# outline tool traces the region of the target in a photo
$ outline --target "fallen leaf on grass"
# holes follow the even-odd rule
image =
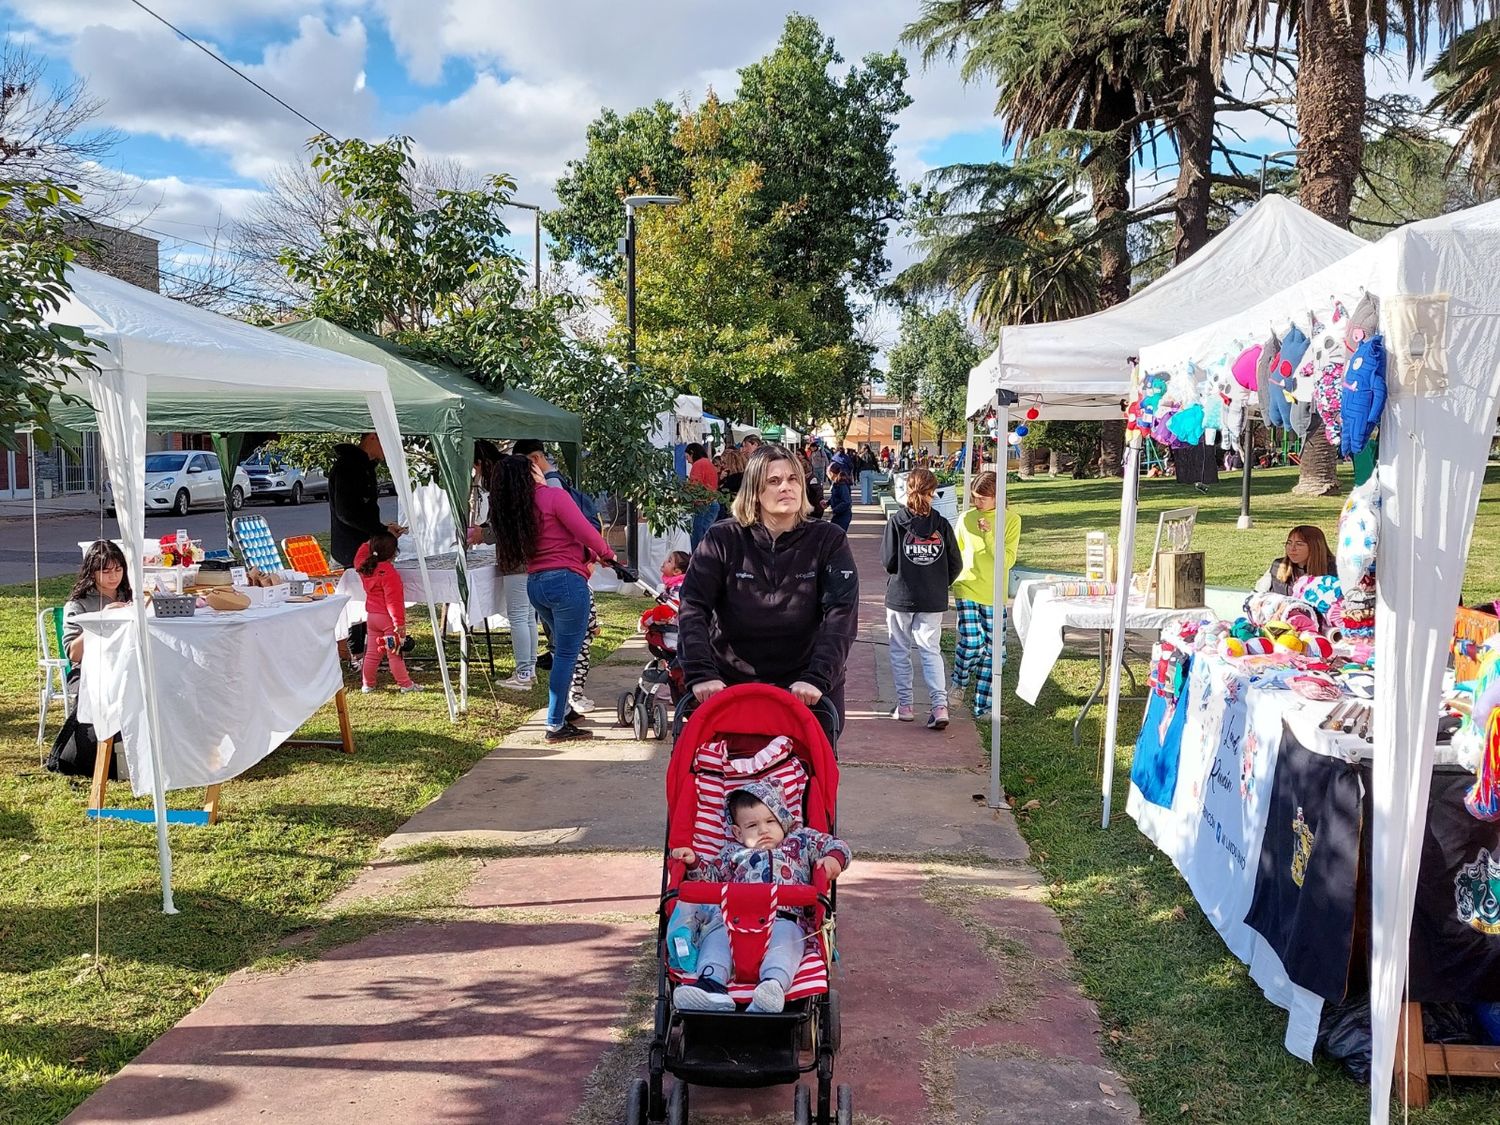
[[[1021,806],[1021,811],[1033,811],[1041,808],[1042,802],[1037,799],[1031,799]]]
[[[1116,1094],[1116,1090],[1110,1085],[1104,1082],[1099,1082],[1098,1084],[1100,1091],[1106,1095],[1112,1096]]]
[[[1121,1031],[1117,1029],[1109,1031],[1109,1038],[1111,1042],[1117,1045],[1123,1041],[1124,1037]]]
[[[1190,1108],[1188,1103],[1181,1103],[1179,1107],[1179,1114],[1184,1115],[1188,1114]]]
[[[1184,921],[1187,916],[1185,909],[1180,905],[1173,908],[1169,915],[1172,920],[1177,922]]]
[[[23,853],[18,856],[18,863],[25,863],[31,860],[32,856],[27,853]]]

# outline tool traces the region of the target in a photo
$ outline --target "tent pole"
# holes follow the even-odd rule
[[[964,462],[963,481],[963,493],[959,500],[959,510],[968,510],[973,472],[972,473],[975,432],[975,427],[972,417],[967,420],[965,443],[963,449]]]
[[[992,689],[989,806],[993,809],[1010,809],[1003,788],[1000,769],[1003,685],[1003,647],[1005,643],[1004,624],[1004,608],[1008,590],[1008,574],[1005,557],[1006,506],[1007,502],[1006,479],[1007,463],[1003,452],[1007,450],[1004,438],[1008,424],[1008,409],[997,393],[995,401],[997,432],[1000,436],[1000,461],[998,465],[993,523],[996,544],[992,596],[992,663],[995,669]]]
[[[1102,805],[1101,828],[1108,829],[1111,813],[1113,778],[1121,687],[1121,673],[1134,552],[1135,528],[1138,502],[1141,438],[1134,433],[1125,451],[1123,496],[1116,556],[1116,584],[1113,627],[1110,637],[1109,690],[1107,703],[1102,782]]]
[[[1237,530],[1247,530],[1253,526],[1250,510],[1252,464],[1252,444],[1254,420],[1251,410],[1247,407],[1245,422],[1241,443],[1242,462],[1241,507],[1237,525]]]

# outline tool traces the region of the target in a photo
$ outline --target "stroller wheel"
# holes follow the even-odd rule
[[[634,700],[632,712],[633,733],[637,741],[643,741],[647,738],[650,720],[649,704],[646,700],[638,698]]]
[[[670,728],[670,718],[665,703],[658,700],[654,705],[655,737],[659,740],[666,738]]]
[[[617,698],[617,722],[621,727],[630,725],[631,720],[630,716],[634,705],[634,693],[628,689],[621,692]]]
[[[837,1125],[853,1125],[852,1092],[850,1085],[842,1084],[837,1087],[837,1102],[836,1121]]]
[[[811,1095],[807,1086],[800,1083],[794,1089],[794,1125],[811,1125],[812,1118],[811,1107]]]
[[[628,1090],[625,1111],[625,1125],[646,1125],[648,1120],[649,1100],[649,1088],[645,1079],[636,1078],[631,1084]]]
[[[667,1114],[668,1125],[687,1125],[689,1104],[687,1083],[679,1079],[674,1084],[668,1101]]]

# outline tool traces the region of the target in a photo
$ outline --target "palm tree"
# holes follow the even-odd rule
[[[1467,6],[1448,0],[1171,0],[1169,27],[1189,30],[1192,58],[1206,49],[1212,59],[1219,60],[1268,34],[1295,38],[1298,53],[1296,99],[1299,140],[1298,168],[1300,201],[1310,212],[1348,228],[1356,178],[1362,165],[1366,86],[1364,70],[1368,37],[1373,33],[1382,48],[1393,31],[1405,36],[1409,66],[1424,53],[1430,32],[1446,42],[1460,31]],[[1338,492],[1337,456],[1315,424],[1303,451],[1297,494],[1326,495]]]
[[[1450,168],[1463,153],[1469,157],[1469,175],[1476,189],[1483,191],[1493,187],[1500,164],[1500,21],[1489,21],[1456,37],[1426,72],[1426,77],[1437,85],[1439,91],[1428,108],[1440,116],[1449,127],[1460,131],[1457,144],[1449,161]]]
[[[929,175],[930,192],[918,202],[913,225],[923,259],[897,276],[893,287],[908,298],[945,294],[972,308],[972,318],[987,336],[1006,325],[1072,318],[1098,309],[1098,250],[1090,241],[1091,224],[1080,209],[1081,200],[1051,162],[1011,167],[997,164],[955,165],[936,170]]]

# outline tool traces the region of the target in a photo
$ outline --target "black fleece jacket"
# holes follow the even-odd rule
[[[328,473],[328,483],[330,510],[330,552],[334,559],[345,567],[351,566],[357,551],[373,534],[385,527],[379,508],[375,462],[357,445],[342,442],[334,447],[335,460]]]
[[[922,613],[946,612],[949,604],[949,588],[962,570],[962,560],[954,531],[945,517],[935,511],[925,515],[915,515],[910,509],[902,508],[891,514],[885,530],[882,547],[882,561],[889,575],[885,601],[886,607],[899,612]]]
[[[695,551],[680,591],[679,656],[688,685],[719,678],[727,683],[764,682],[786,687],[799,680],[812,684],[831,697],[842,715],[842,694],[848,656],[857,631],[859,588],[857,569],[844,532],[830,523],[805,521],[774,540],[760,523],[747,529],[732,519],[711,526]]]

